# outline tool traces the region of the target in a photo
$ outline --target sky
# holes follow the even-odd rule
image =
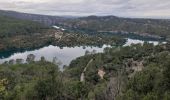
[[[148,18],[170,18],[170,0],[0,0],[0,9],[3,10],[10,10],[28,13],[40,14],[49,15],[54,15],[61,16],[65,15],[80,16],[99,15],[101,16],[112,15],[123,17],[129,17]]]

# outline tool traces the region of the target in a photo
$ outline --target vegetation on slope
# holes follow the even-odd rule
[[[144,43],[143,45],[139,44],[125,47],[121,47],[105,48],[104,53],[95,54],[86,52],[86,55],[73,60],[69,66],[65,66],[64,72],[59,71],[58,65],[48,62],[42,56],[41,61],[36,62],[34,61],[29,61],[25,64],[21,64],[19,60],[16,64],[9,62],[0,65],[0,99],[5,100],[79,100],[77,99],[86,100],[156,100],[170,100],[170,50],[169,44],[155,46],[152,44]],[[101,36],[97,35],[93,36],[71,33],[64,33],[60,31],[53,30],[49,30],[45,32],[40,32],[43,27],[39,26],[39,24],[28,21],[14,19],[6,17],[0,16],[0,20],[2,23],[2,30],[0,30],[0,50],[13,50],[34,48],[50,44],[63,46],[88,45],[99,45],[107,43],[112,44],[113,42],[117,44],[121,44],[125,41],[117,37]],[[155,34],[163,36],[168,36],[169,26],[169,21],[163,20],[154,20],[132,19],[122,19],[115,17],[88,17],[86,18],[81,18],[67,22],[66,23],[67,27],[70,27],[76,29],[95,31],[124,31],[137,32],[141,33],[146,32],[151,34]],[[83,72],[84,78],[81,82],[81,76]],[[36,32],[42,33],[40,35]]]
[[[25,20],[21,20],[5,16],[0,16],[0,38],[9,37],[19,35],[31,35],[37,33],[41,33],[43,28],[44,30],[45,28],[46,27],[41,24],[30,21]]]
[[[59,21],[61,21],[66,19],[68,18],[63,17],[53,16],[43,15],[35,14],[23,13],[14,11],[0,10],[0,15],[5,16],[11,17],[19,19],[28,20],[37,22],[47,25],[51,26],[49,25],[53,25]]]
[[[83,57],[78,58],[71,63],[65,71],[65,74],[73,80],[80,80],[80,76],[89,60],[93,58],[93,62],[88,67],[86,70],[85,75],[85,84],[89,84],[90,89],[88,93],[84,99],[101,100],[137,100],[168,100],[169,98],[170,89],[169,84],[169,64],[170,56],[169,47],[164,45],[152,46],[154,45],[150,44],[145,43],[143,46],[139,44],[128,47],[113,48],[111,49],[107,48],[104,53],[97,54],[91,55],[87,55]],[[99,74],[99,71],[104,71],[104,78],[103,80]]]
[[[55,24],[60,25],[67,28],[67,29],[69,28],[75,31],[85,31],[85,33],[92,34],[93,34],[96,32],[125,32],[138,34],[143,35],[147,35],[145,36],[151,35],[155,36],[156,35],[169,38],[170,25],[170,21],[167,19],[146,19],[128,18],[124,18],[112,16],[92,16],[77,18],[69,18],[54,16],[39,15],[33,14],[22,13],[11,11],[6,11],[0,10],[0,15],[5,16],[21,19],[34,21],[42,23],[46,25],[53,25]]]
[[[65,31],[57,30],[50,28],[38,23],[26,20],[21,20],[9,17],[4,16],[0,16],[0,40],[0,52],[13,51],[11,52],[21,51],[25,50],[39,48],[48,45],[56,45],[61,47],[66,46],[90,45],[101,46],[104,44],[117,45],[122,45],[125,41],[125,40],[116,36],[112,36],[96,35],[94,36],[76,33],[69,32]]]
[[[170,22],[169,20],[159,19],[137,19],[123,18],[112,16],[99,17],[97,16],[88,16],[90,17],[85,17],[74,19],[67,20],[63,22],[59,23],[59,25],[75,30],[83,30],[87,32],[87,33],[90,32],[94,33],[95,32],[117,32],[115,33],[120,32],[126,33],[124,32],[134,33],[142,35],[157,35],[165,37],[167,37],[169,36],[170,26]]]
[[[76,33],[64,32],[59,30],[51,29],[47,29],[47,30],[40,33],[36,33],[31,35],[18,35],[10,37],[1,38],[0,41],[0,52],[4,53],[5,52],[13,52],[11,53],[18,51],[29,50],[33,49],[40,48],[47,45],[53,45],[61,47],[68,46],[68,47],[81,46],[101,46],[105,44],[112,45],[122,45],[124,44],[126,40],[121,38],[117,36],[112,36],[96,35],[94,36]]]
[[[37,62],[26,64],[7,65],[1,65],[0,68],[0,80],[3,81],[4,81],[5,79],[6,83],[0,83],[2,84],[2,88],[0,92],[0,99],[3,100],[43,100],[48,99],[52,100],[54,98],[60,98],[58,97],[62,95],[58,94],[62,91],[59,90],[62,88],[60,81],[61,80],[59,76],[60,73],[57,66],[53,64],[46,62],[40,61],[42,62]]]
[[[64,72],[59,72],[58,66],[52,63],[46,62],[44,57],[41,57],[41,60],[37,62],[28,59],[28,64],[22,64],[18,62],[15,64],[8,62],[4,64],[0,65],[0,99],[5,100],[79,100],[77,99],[86,100],[149,100],[169,100],[170,86],[170,80],[169,76],[170,70],[169,66],[170,54],[170,49],[168,45],[162,45],[154,46],[151,44],[145,43],[143,46],[139,44],[128,47],[110,48],[106,48],[104,53],[92,54],[88,53],[84,56],[72,61],[70,65],[65,68]],[[84,73],[84,79],[82,82],[80,79],[83,71],[85,67],[86,67],[86,71]],[[87,68],[86,66],[88,64]]]

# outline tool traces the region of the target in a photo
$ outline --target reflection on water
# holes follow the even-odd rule
[[[86,50],[91,51],[96,50],[96,52],[103,52],[103,51],[105,47],[110,47],[106,45],[105,45],[102,47],[101,48],[97,47],[88,47],[84,48],[83,46],[77,47],[79,46],[73,47],[63,47],[62,49],[56,46],[49,45],[51,46],[44,47],[40,49],[31,51],[26,51],[22,53],[15,53],[11,55],[12,56],[5,58],[1,58],[4,56],[0,56],[0,63],[2,63],[6,61],[8,61],[12,59],[16,60],[17,59],[21,59],[21,58],[25,61],[27,57],[27,55],[32,54],[34,54],[36,57],[35,61],[39,60],[43,55],[45,57],[47,61],[52,61],[54,57],[57,57],[59,61],[63,62],[62,63],[60,67],[62,67],[64,65],[69,65],[69,64],[73,59],[77,59],[76,58],[84,55]],[[141,40],[129,39],[128,37],[126,44],[123,46],[128,46],[132,44],[136,44],[140,43],[142,44],[145,42]],[[156,45],[160,42],[156,41],[147,41],[150,43],[154,43],[152,44]],[[1,55],[3,55],[2,53]]]
[[[62,63],[62,65],[60,66],[67,65],[72,61],[72,60],[76,58],[84,55],[86,50],[91,51],[96,50],[96,52],[103,52],[103,50],[106,46],[107,47],[109,46],[105,45],[101,48],[97,47],[89,47],[83,48],[83,46],[77,47],[63,47],[62,49],[56,46],[55,46],[49,45],[51,46],[44,47],[40,49],[32,51],[28,51],[21,53],[15,53],[9,57],[7,58],[0,59],[0,63],[2,63],[6,61],[8,61],[12,59],[14,59],[14,60],[22,58],[25,61],[27,57],[27,55],[32,54],[34,54],[36,57],[35,61],[39,60],[43,55],[45,57],[47,61],[52,61],[54,57],[57,57]]]

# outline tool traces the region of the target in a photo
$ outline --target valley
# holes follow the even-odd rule
[[[13,11],[6,11],[0,10],[0,100],[169,100],[170,98],[170,45],[169,41],[170,33],[170,21],[167,19],[151,19],[125,18],[113,16],[99,16],[77,17],[62,17],[56,16],[21,13]]]

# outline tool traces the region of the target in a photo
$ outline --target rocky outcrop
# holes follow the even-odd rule
[[[134,76],[136,72],[142,71],[143,67],[144,68],[143,64],[144,60],[140,61],[134,61],[133,57],[132,59],[129,59],[125,64],[125,66],[128,73],[129,71],[129,76],[127,77],[133,77]]]
[[[101,68],[99,69],[98,70],[98,74],[101,79],[104,79],[104,75],[107,73]]]

